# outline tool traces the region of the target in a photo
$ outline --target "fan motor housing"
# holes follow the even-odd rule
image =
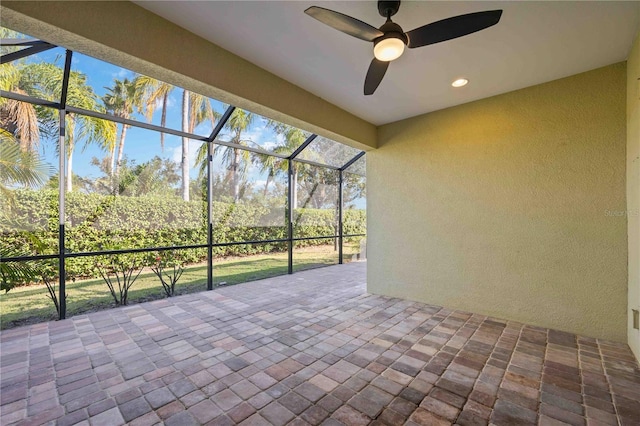
[[[388,18],[394,15],[398,12],[400,5],[400,0],[396,1],[378,1],[378,8],[379,14],[385,18]]]
[[[381,36],[374,40],[374,45],[385,39],[390,38],[397,38],[403,41],[406,45],[408,42],[408,38],[402,29],[399,25],[389,20],[378,29],[385,34]]]

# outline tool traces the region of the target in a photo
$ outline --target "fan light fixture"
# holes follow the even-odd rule
[[[386,62],[394,60],[400,57],[404,53],[405,44],[400,38],[391,37],[385,38],[376,43],[374,47],[374,55],[376,59]]]
[[[452,86],[458,88],[458,87],[462,87],[468,84],[468,80],[464,78],[461,78],[456,80],[451,83]]]

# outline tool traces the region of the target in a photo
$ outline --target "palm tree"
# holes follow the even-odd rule
[[[3,202],[3,207],[0,211],[0,218],[5,225],[13,225],[18,229],[21,225],[16,223],[11,212],[14,203],[13,194],[11,188],[18,186],[36,186],[44,183],[49,171],[48,167],[35,152],[21,149],[20,144],[11,133],[4,129],[0,129],[0,198]],[[13,262],[11,263],[0,263],[0,289],[8,291],[17,283],[33,281],[41,271],[29,262]],[[26,254],[18,248],[9,244],[0,244],[0,257],[7,257],[20,256]],[[34,235],[28,233],[24,235],[37,246],[42,244]]]
[[[215,126],[216,119],[221,115],[214,110],[209,99],[201,95],[189,91],[185,89],[183,92],[182,109],[182,131],[188,133],[192,133],[198,125],[208,119],[211,121],[212,126]],[[184,201],[189,201],[190,181],[189,138],[182,137],[182,155],[181,159],[182,171],[182,182],[181,186],[182,192],[182,197]],[[200,148],[206,150],[206,144],[202,144]]]
[[[231,183],[234,201],[238,201],[240,196],[241,177],[247,170],[250,163],[251,155],[250,151],[245,150],[238,148],[217,145],[214,151],[216,153],[222,150],[222,161],[227,164],[228,174],[228,178]],[[254,114],[240,109],[236,109],[228,120],[226,126],[231,133],[231,142],[238,145],[247,145],[253,141],[242,139],[242,134],[251,124],[255,118]]]
[[[263,196],[267,196],[270,184],[275,178],[279,174],[284,171],[283,166],[283,162],[277,157],[272,155],[266,154],[256,154],[254,158],[257,164],[260,168],[260,172],[263,173],[267,172],[267,177],[264,188],[263,192]]]
[[[15,65],[7,64],[3,65],[0,80],[1,87],[19,93],[26,93],[43,99],[58,101],[62,87],[62,70],[53,63],[33,63]],[[49,128],[58,121],[55,112],[49,108],[39,108],[26,103],[2,99],[0,106],[0,119],[2,127],[13,133],[19,139],[22,150],[36,150],[41,128]],[[67,192],[72,191],[72,160],[76,143],[83,141],[85,146],[91,143],[98,143],[107,150],[115,142],[115,124],[104,120],[67,112],[66,133],[67,159]],[[74,71],[70,72],[67,99],[69,104],[85,109],[104,112],[92,88],[87,83],[85,74]]]
[[[141,111],[144,104],[145,116],[150,122],[159,103],[161,110],[161,126],[166,127],[168,99],[170,94],[176,87],[151,77],[141,75],[135,78],[135,82],[141,98],[137,108]],[[215,126],[215,122],[221,115],[214,110],[209,99],[193,92],[183,89],[182,98],[182,131],[186,133],[193,133],[195,128],[207,119]],[[182,179],[181,188],[183,201],[189,201],[190,195],[190,170],[189,147],[189,138],[183,137],[181,149],[181,173]],[[203,144],[197,154],[197,162],[201,164],[201,173],[206,167],[206,144]],[[164,133],[160,133],[160,140],[161,148],[164,149]]]
[[[73,178],[72,165],[73,155],[76,145],[82,141],[83,148],[90,144],[94,143],[111,152],[115,144],[116,134],[116,126],[114,122],[73,113],[66,113],[66,136],[67,162],[66,191],[71,192],[73,188]],[[72,71],[70,75],[67,99],[68,103],[80,108],[102,112],[106,112],[104,108],[99,101],[91,86],[86,83],[86,75]]]
[[[19,141],[20,147],[23,151],[35,151],[38,147],[40,135],[40,129],[36,107],[32,104],[5,98],[0,98],[0,127],[6,130],[13,135]],[[0,69],[0,89],[18,94],[27,95],[27,90],[31,88],[28,81],[24,77],[24,65],[15,65],[12,63],[6,63]]]
[[[141,75],[136,78],[136,84],[142,92],[142,102],[145,106],[145,116],[148,121],[151,121],[156,108],[160,103],[161,111],[161,119],[160,124],[162,127],[166,127],[167,110],[169,94],[174,90],[175,86],[169,84],[145,75]],[[160,139],[161,149],[164,149],[164,133],[160,133]]]
[[[48,168],[45,162],[35,152],[22,150],[17,140],[5,129],[0,129],[0,194],[6,200],[10,202],[11,198],[11,188],[17,185],[26,186],[36,186],[44,183],[48,175]]]
[[[139,111],[144,105],[145,117],[150,121],[159,103],[161,110],[161,126],[166,127],[168,99],[170,94],[176,87],[151,77],[141,75],[135,78],[135,82],[140,95]],[[206,120],[210,120],[213,127],[220,114],[214,110],[209,99],[193,92],[183,89],[182,98],[182,131],[186,133],[192,133],[197,126]],[[183,200],[189,201],[190,179],[189,138],[182,137],[181,174],[182,178],[181,189]],[[198,161],[204,168],[206,164],[206,144],[203,144],[197,155]],[[161,133],[160,140],[161,148],[164,148],[164,134]]]
[[[140,85],[135,80],[123,79],[125,80],[114,80],[113,86],[107,88],[108,93],[103,96],[102,100],[108,111],[119,118],[130,119],[135,110],[141,110],[143,99],[143,92]],[[121,165],[124,152],[125,141],[127,130],[130,126],[127,124],[121,123],[120,135],[117,150],[117,162],[115,148],[111,152],[111,175],[115,188],[118,183]]]
[[[293,153],[298,147],[302,145],[309,135],[310,134],[299,129],[276,121],[270,120],[267,125],[274,130],[276,134],[282,135],[284,138],[284,144],[274,149],[274,152],[289,155]],[[298,178],[303,167],[301,163],[294,162],[292,169],[293,190],[292,193],[292,208],[297,208],[298,202],[297,190],[298,184]],[[275,176],[278,172],[271,169],[271,164],[263,164],[263,169],[269,170],[269,175]],[[276,166],[281,168],[284,167],[284,163],[280,162]],[[266,183],[269,184],[269,178]]]

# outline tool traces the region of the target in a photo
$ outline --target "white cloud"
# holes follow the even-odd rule
[[[116,72],[111,73],[111,76],[118,79],[131,78],[133,77],[133,72],[129,70],[122,68],[121,68]]]
[[[262,139],[264,131],[264,126],[256,126],[249,130],[242,133],[242,139],[245,140],[251,141],[257,144],[260,144],[260,140]]]
[[[200,147],[202,142],[189,139],[189,143],[188,145],[189,151],[189,155],[188,155],[190,167],[193,168],[196,160],[197,152]],[[169,148],[169,156],[174,163],[181,164],[182,162],[182,146],[181,142],[178,146]]]
[[[275,148],[284,144],[285,140],[284,136],[275,133],[264,125],[256,125],[249,130],[242,133],[242,140],[254,142],[249,144],[255,147],[260,147],[263,149],[272,151]]]
[[[170,107],[171,108],[174,107],[176,101],[175,100],[172,96],[167,97],[167,102],[166,107],[168,111]],[[155,110],[157,111],[161,111],[163,100],[162,98],[157,98],[155,104]]]
[[[265,142],[261,144],[262,148],[266,149],[267,150],[272,150],[278,146],[279,144],[275,142],[271,142],[269,141],[270,142]]]

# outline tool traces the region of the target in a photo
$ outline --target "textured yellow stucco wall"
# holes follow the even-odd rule
[[[104,60],[252,111],[365,150],[376,146],[377,131],[374,125],[263,69],[130,2],[122,1],[1,1],[0,6],[0,18],[2,25],[30,35]]]
[[[627,201],[628,223],[629,276],[628,297],[628,342],[636,357],[640,361],[640,330],[633,328],[632,308],[640,311],[640,32],[636,38],[627,61]]]
[[[368,290],[373,293],[395,296],[602,338],[626,342],[627,270],[627,220],[618,213],[625,210],[626,78],[625,62],[517,91],[379,127],[379,148],[367,154],[368,196]]]

